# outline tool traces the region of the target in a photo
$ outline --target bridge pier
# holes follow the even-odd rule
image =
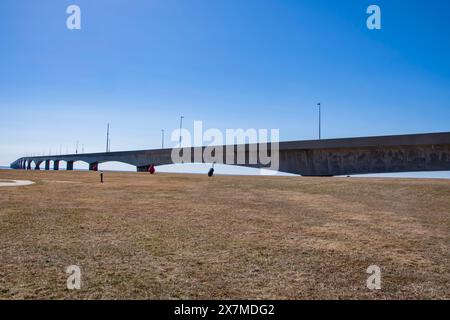
[[[27,165],[27,170],[31,170],[31,162],[29,159]]]
[[[40,170],[40,166],[41,162],[35,162],[35,170]]]
[[[53,170],[55,171],[59,170],[59,160],[54,160]]]
[[[50,170],[50,160],[45,160],[45,170],[48,171]]]
[[[67,168],[66,170],[70,171],[74,171],[73,170],[74,161],[67,161]]]
[[[95,163],[90,163],[89,166],[89,170],[92,171],[98,171],[98,162],[93,162]]]
[[[143,166],[137,166],[137,172],[149,172],[150,166],[151,165],[147,165]]]

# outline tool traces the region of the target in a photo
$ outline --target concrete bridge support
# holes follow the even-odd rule
[[[50,170],[50,160],[45,160],[45,170],[48,171]]]
[[[41,162],[35,162],[35,170],[40,170],[40,166]]]
[[[96,162],[92,163],[90,163],[89,166],[89,170],[92,171],[98,171],[98,163]]]
[[[152,165],[147,165],[143,166],[137,166],[137,172],[149,172],[150,166]]]
[[[67,166],[66,170],[71,171],[73,170],[74,162],[75,161],[67,161]]]
[[[55,171],[59,170],[59,160],[54,160],[53,170],[55,170]]]
[[[31,170],[31,162],[29,159],[27,165],[27,170]]]

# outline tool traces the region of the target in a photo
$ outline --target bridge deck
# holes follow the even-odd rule
[[[250,167],[263,168],[304,175],[324,176],[371,173],[450,170],[450,132],[440,133],[417,134],[318,140],[280,142],[277,147],[272,145],[270,165],[261,160],[259,145],[253,144],[249,145],[229,146],[223,149],[223,155],[214,160],[219,163],[236,164]],[[59,161],[67,161],[69,170],[73,169],[73,162],[82,161],[89,163],[91,171],[100,163],[115,161],[127,163],[138,167],[138,171],[146,170],[150,165],[160,165],[176,163],[172,157],[172,153],[181,149],[155,149],[151,150],[123,151],[82,154],[75,154],[29,157],[20,158],[11,164],[11,168],[20,169],[32,169],[31,162],[35,164],[35,169],[39,169],[42,162],[46,163],[45,168],[49,170],[49,161],[53,161],[55,170],[59,169]],[[185,147],[182,152],[189,152],[193,156],[188,159],[184,158],[183,162],[210,162],[203,158],[194,158],[194,154],[203,154],[205,147]],[[236,160],[242,154],[246,160],[242,163],[228,162],[230,158]],[[252,157],[257,161],[252,162]]]

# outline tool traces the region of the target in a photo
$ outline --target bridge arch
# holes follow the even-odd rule
[[[58,159],[54,159],[56,160],[53,160],[53,166],[54,170],[66,170],[67,168],[67,162],[63,160]]]
[[[107,171],[109,170],[114,171],[125,171],[136,172],[136,166],[126,162],[120,161],[106,161],[102,162],[99,162],[98,166],[98,170]]]
[[[271,175],[290,175],[285,173],[258,168],[236,165],[218,164],[214,164],[215,174],[222,175],[246,175],[250,176]],[[169,164],[157,166],[157,171],[165,173],[176,173],[199,174],[207,174],[209,170],[213,165],[212,163],[205,163],[194,162],[190,163]]]
[[[84,171],[89,170],[89,167],[90,163],[84,160],[75,160],[73,163],[73,169],[76,170],[80,170]]]

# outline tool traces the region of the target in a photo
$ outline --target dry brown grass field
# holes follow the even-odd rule
[[[105,172],[105,184],[99,182],[99,172],[51,172],[0,170],[0,179],[33,180],[36,184],[28,186],[0,188],[0,299],[7,299],[314,299],[450,299],[450,180],[437,180],[360,178],[251,177],[159,174]],[[82,290],[67,290],[65,268],[70,265],[79,265],[82,273]],[[382,289],[375,291],[368,290],[366,268],[371,265],[379,265],[382,271]]]

